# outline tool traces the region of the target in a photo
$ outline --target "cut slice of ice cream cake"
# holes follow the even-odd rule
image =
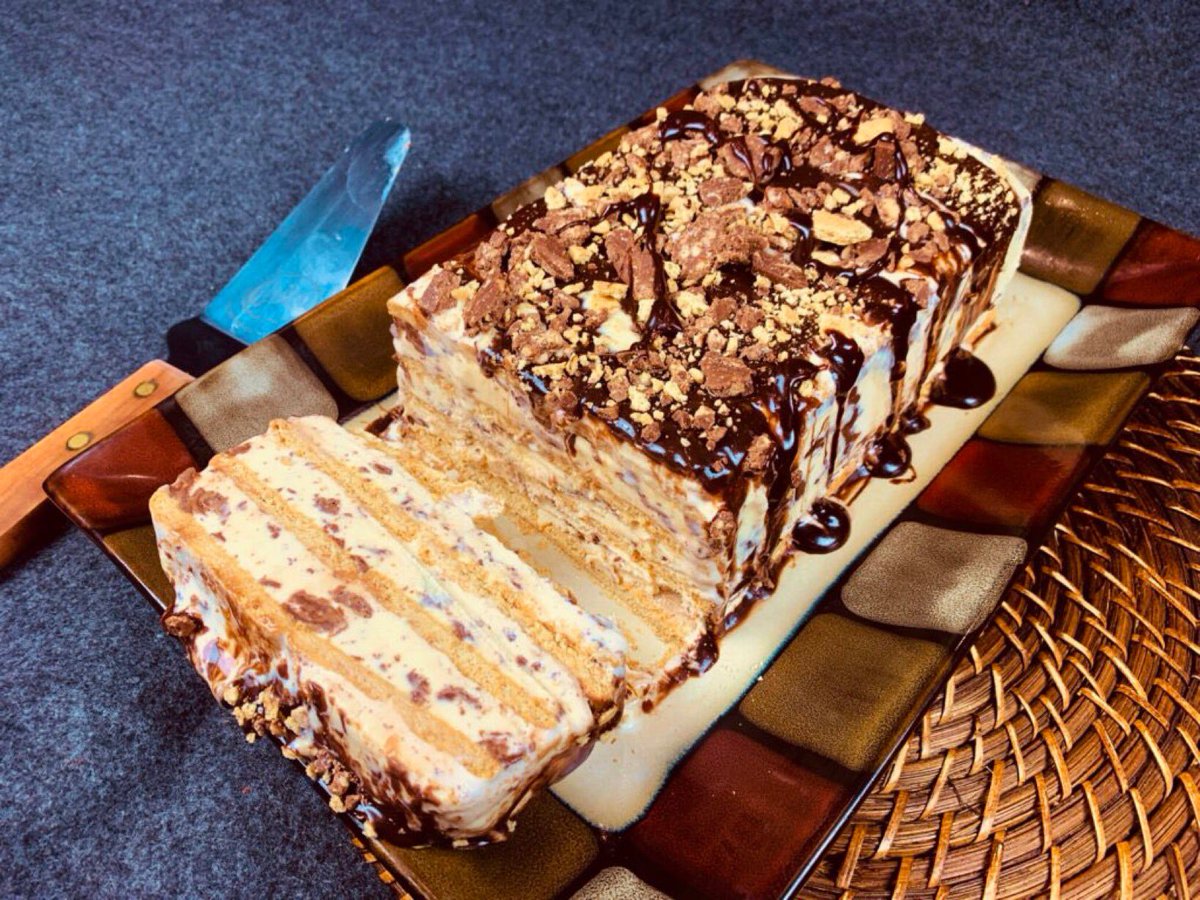
[[[946,376],[976,376],[975,393],[987,388],[988,375],[967,351],[990,325],[993,296],[1015,270],[1028,220],[1029,195],[996,160],[933,130],[918,116],[891,110],[830,82],[764,78],[718,86],[623,137],[618,148],[587,164],[503,223],[472,251],[434,268],[391,300],[402,414],[387,435],[468,467],[520,525],[553,541],[659,633],[669,650],[649,667],[652,680],[705,667],[716,635],[733,623],[749,602],[771,591],[782,562],[796,549],[817,552],[838,547],[850,522],[841,501],[866,474],[897,475],[907,464],[904,436],[922,424],[921,411],[934,395],[953,400]]]
[[[351,811],[369,827],[408,842],[489,840],[504,836],[511,816],[532,791],[566,773],[582,758],[595,735],[618,718],[624,693],[624,638],[613,626],[587,613],[472,521],[471,498],[436,495],[408,474],[394,448],[374,438],[354,436],[330,420],[316,417],[273,422],[268,432],[215,457],[201,474],[191,470],[152,497],[151,508],[163,565],[175,587],[176,599],[163,621],[183,641],[195,666],[217,696],[230,703],[250,735],[271,733],[329,784],[335,809]]]

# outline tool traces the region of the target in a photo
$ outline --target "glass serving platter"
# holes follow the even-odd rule
[[[649,716],[631,716],[574,774],[526,806],[510,841],[480,850],[407,849],[363,836],[364,852],[394,887],[427,898],[549,900],[556,897],[758,897],[793,894],[838,829],[878,777],[889,778],[889,759],[993,611],[1055,517],[1167,362],[1192,336],[1200,311],[1200,242],[1070,186],[1013,165],[1034,196],[1033,218],[1018,277],[998,302],[998,325],[977,350],[997,375],[997,397],[979,410],[932,409],[930,430],[913,438],[913,475],[893,482],[874,479],[853,502],[853,538],[839,552],[791,567],[776,594],[723,640],[720,659],[708,674],[683,684]],[[387,414],[395,377],[386,300],[434,264],[471,246],[509,213],[620,141],[621,134],[654,119],[652,110],[527,181],[414,250],[395,266],[377,270],[283,329],[242,351],[56,471],[46,483],[50,497],[161,611],[172,593],[158,561],[146,503],[154,489],[283,416],[322,413],[360,429]],[[677,109],[704,86],[779,70],[745,60],[725,68],[661,104]]]

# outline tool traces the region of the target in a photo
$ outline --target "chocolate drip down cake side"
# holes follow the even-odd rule
[[[524,529],[538,531],[584,568],[663,640],[663,655],[634,664],[630,680],[647,701],[686,671],[704,671],[719,637],[751,604],[770,593],[781,565],[792,552],[824,552],[841,545],[850,523],[842,498],[866,472],[894,477],[907,465],[906,433],[923,426],[921,410],[936,390],[943,401],[972,404],[989,379],[966,351],[990,326],[992,295],[1015,271],[1028,215],[1028,196],[997,162],[929,128],[920,116],[900,114],[827,82],[758,79],[710,89],[685,108],[625,136],[619,145],[515,213],[471,253],[436,267],[391,301],[402,414],[388,436],[423,446],[430,459],[456,458]]]
[[[250,736],[270,734],[330,787],[333,807],[397,841],[462,846],[503,839],[531,793],[570,772],[632,702],[648,713],[673,685],[711,665],[723,634],[770,594],[787,560],[840,547],[850,526],[855,488],[868,476],[894,477],[908,466],[906,435],[922,427],[928,402],[973,405],[989,395],[989,373],[968,351],[991,326],[993,296],[1014,272],[1028,219],[1029,197],[997,161],[926,126],[921,117],[889,110],[829,82],[765,77],[711,88],[681,111],[666,112],[511,216],[471,251],[432,269],[389,302],[398,366],[398,408],[382,438],[351,434],[326,418],[286,420],[156,493],[151,505],[162,561],[177,595],[163,622],[185,645],[196,668]],[[590,612],[521,550],[521,536],[534,536],[603,589],[610,605]]]

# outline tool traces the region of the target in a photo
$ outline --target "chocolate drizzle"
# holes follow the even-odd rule
[[[608,206],[601,218],[615,216],[619,219],[627,213],[633,216],[643,232],[641,238],[642,243],[648,247],[653,247],[654,236],[662,217],[662,204],[657,194],[648,191],[629,200],[622,201]]]
[[[814,401],[801,395],[802,386],[812,378],[816,371],[816,366],[798,357],[771,379],[761,396],[761,411],[774,440],[775,449],[766,473],[768,509],[764,547],[775,548],[781,534],[787,512],[787,501],[793,490],[792,474],[799,445],[803,411],[812,407]],[[776,572],[764,572],[757,575],[773,587]]]
[[[797,232],[795,244],[792,250],[791,257],[794,263],[798,265],[804,265],[810,261],[814,243],[812,218],[810,214],[798,209],[789,209],[783,214]]]
[[[656,688],[653,694],[645,696],[641,702],[642,711],[648,713],[654,708],[658,701],[670,693],[673,688],[693,677],[701,675],[708,671],[719,657],[719,649],[716,635],[710,629],[702,635],[694,648],[685,655],[680,665],[668,672]]]
[[[947,359],[942,373],[933,387],[930,400],[940,405],[969,409],[981,406],[994,396],[996,388],[994,376],[988,366],[968,351],[960,348],[952,352]]]
[[[828,332],[830,344],[818,353],[829,362],[831,373],[834,377],[838,399],[844,399],[856,381],[861,370],[864,360],[863,352],[855,342],[838,331],[832,330]]]
[[[649,334],[659,334],[670,337],[681,331],[683,326],[678,313],[669,301],[662,258],[656,246],[656,234],[662,219],[662,203],[657,194],[648,191],[638,196],[609,206],[602,218],[615,215],[619,221],[626,214],[633,216],[641,232],[638,240],[639,246],[649,254],[654,267],[654,301],[646,327]]]
[[[892,133],[885,132],[868,142],[866,146],[871,155],[870,175],[881,182],[888,181],[905,185],[910,184],[909,167],[899,144]]]
[[[817,353],[828,361],[830,371],[835,381],[835,394],[838,406],[833,431],[829,456],[830,462],[836,462],[842,433],[847,398],[861,371],[864,361],[862,350],[854,341],[837,331],[831,331],[827,333],[831,343]]]
[[[660,140],[665,141],[696,135],[702,136],[710,145],[717,145],[721,139],[720,129],[710,117],[699,111],[685,109],[670,113],[659,125],[658,132]]]
[[[918,308],[915,298],[906,290],[881,277],[872,278],[872,286],[877,293],[868,304],[865,311],[868,319],[871,323],[887,322],[891,327],[894,358],[891,378],[896,391],[905,375],[912,328],[915,324]]]
[[[584,189],[605,191],[626,181],[649,185],[627,200],[579,202],[575,193],[554,212],[541,200],[508,219],[501,277],[522,278],[515,248],[528,246],[527,232],[565,234],[602,235],[599,252],[575,260],[576,297],[602,282],[624,281],[628,289],[619,306],[637,326],[638,340],[607,358],[606,373],[620,367],[640,393],[699,366],[699,355],[714,353],[749,371],[751,390],[718,391],[704,381],[649,423],[645,405],[636,408],[625,389],[614,395],[608,377],[587,379],[585,371],[547,378],[514,343],[513,316],[495,322],[495,342],[479,356],[489,375],[509,369],[523,386],[537,418],[556,425],[582,414],[601,419],[615,435],[718,494],[736,515],[752,482],[765,485],[768,505],[764,549],[746,571],[742,588],[772,584],[777,573],[766,570],[793,499],[804,487],[796,478],[796,457],[815,397],[806,385],[824,368],[834,377],[838,407],[827,457],[835,465],[856,397],[853,389],[865,363],[863,349],[842,330],[817,329],[822,310],[888,327],[894,356],[890,376],[897,403],[906,382],[913,328],[927,300],[910,276],[934,278],[944,299],[934,309],[928,335],[937,335],[966,265],[1004,249],[993,237],[1013,211],[1002,202],[951,207],[930,194],[929,166],[945,158],[936,132],[914,119],[892,115],[881,132],[859,144],[858,124],[887,111],[834,85],[757,79],[719,89],[740,103],[745,97],[762,98],[772,110],[782,101],[799,123],[793,137],[778,138],[773,125],[755,132],[726,102],[700,102],[632,133],[613,154],[613,171],[582,169],[573,176]],[[710,272],[688,272],[679,246],[689,223],[709,215],[724,235],[739,223],[717,215],[743,196],[750,182],[748,201],[787,219],[794,232],[782,241],[768,230],[738,251],[719,246]],[[829,297],[811,302],[764,356],[746,356],[764,299],[779,287]],[[870,473],[894,478],[908,468],[911,455],[903,435],[919,430],[922,416],[896,415],[871,449]],[[824,553],[846,537],[848,514],[832,501],[823,501],[797,531],[796,547]],[[983,394],[982,375],[955,375],[971,365],[951,359],[939,402],[968,402]],[[698,159],[709,193],[691,187],[692,196],[709,197],[680,221],[676,198],[657,187],[688,176]],[[814,211],[839,210],[870,237],[843,240],[814,225]],[[677,306],[683,290],[703,293],[704,307],[714,310],[708,334],[693,332],[699,313]],[[571,309],[559,309],[563,279],[543,290],[547,304],[541,318],[570,318]],[[911,242],[909,210],[941,216],[935,229],[922,220]],[[988,168],[974,157],[955,157],[952,164],[973,177]],[[916,361],[923,379],[936,362],[936,341],[928,340],[928,358]],[[770,438],[769,455],[750,445],[765,435]],[[752,324],[728,327],[744,311]],[[702,412],[712,425],[696,427]],[[922,239],[926,254],[913,254]]]
[[[927,430],[930,426],[930,421],[925,415],[917,410],[913,409],[908,411],[901,416],[899,423],[899,432],[905,435],[913,435]]]

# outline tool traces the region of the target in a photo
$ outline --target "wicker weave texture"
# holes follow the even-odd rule
[[[1190,897],[1200,878],[1200,457],[1200,358],[1180,355],[1142,404],[1005,597],[999,608],[885,775],[837,838],[802,893],[809,897]]]

